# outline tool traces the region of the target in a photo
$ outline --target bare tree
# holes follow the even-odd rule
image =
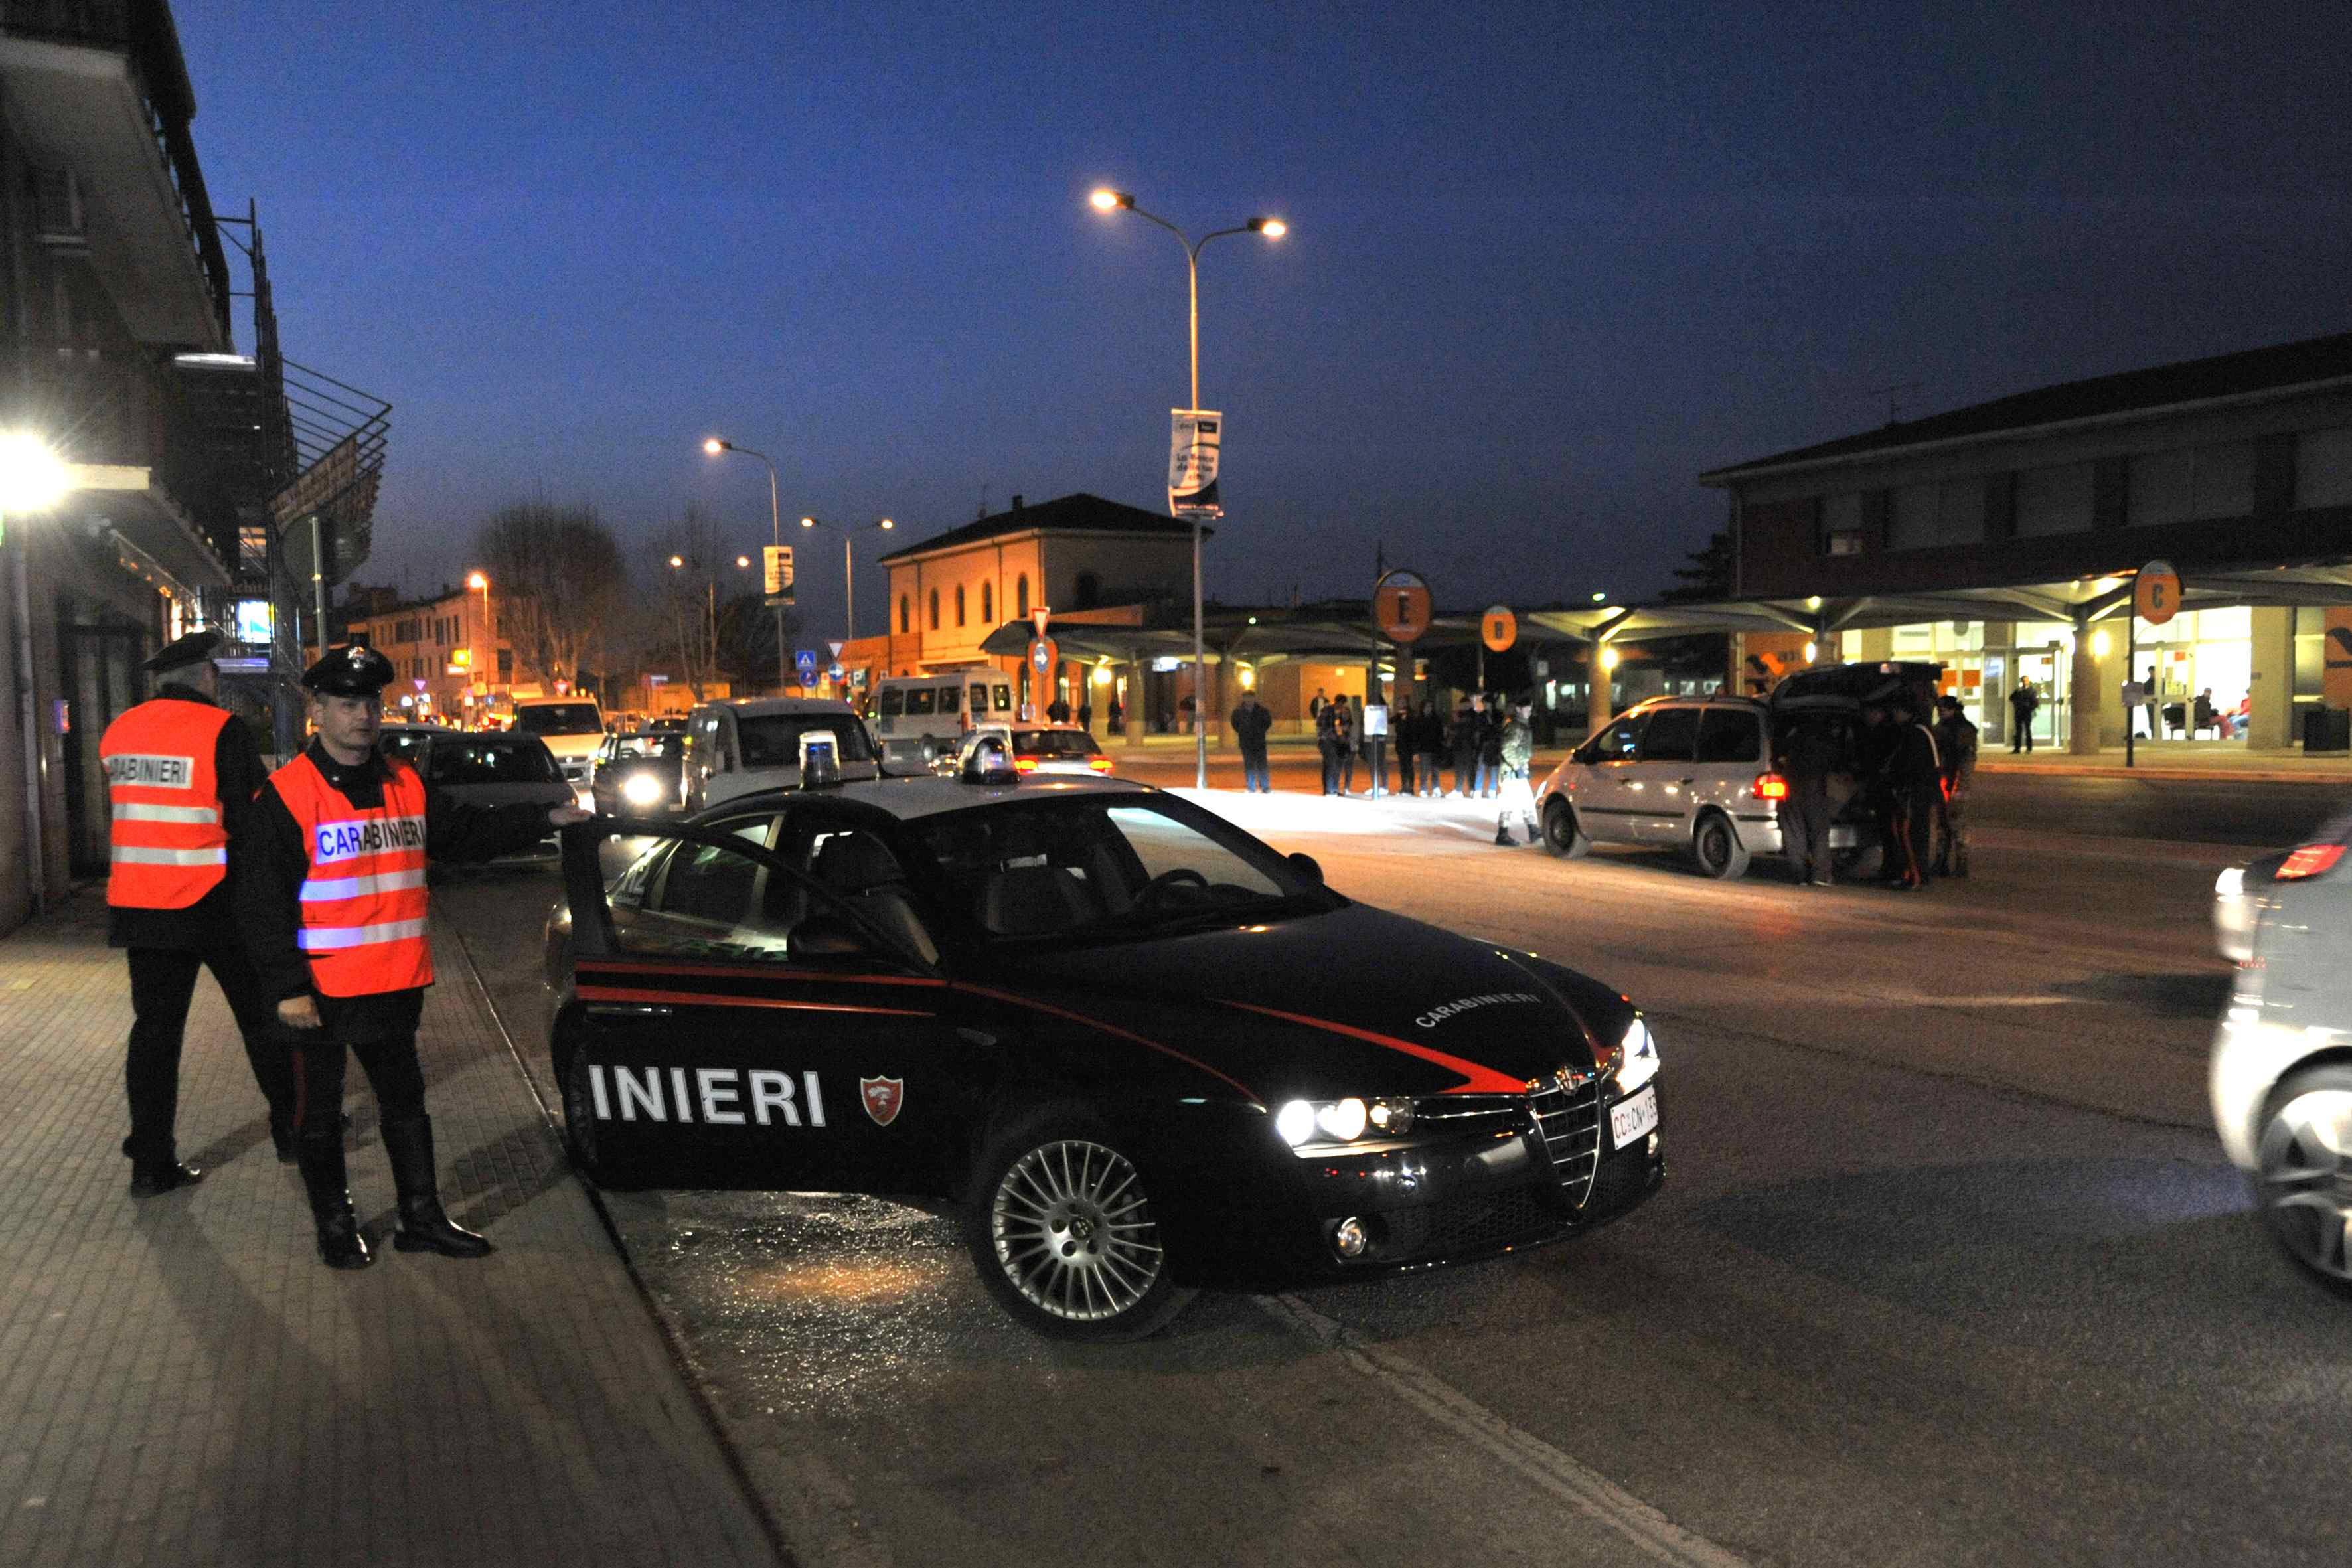
[[[674,656],[679,678],[699,701],[718,675],[717,608],[722,584],[722,570],[732,558],[723,556],[716,525],[690,502],[649,544],[645,563],[652,590],[646,600],[658,606],[658,642],[667,656]]]
[[[579,679],[583,669],[601,670],[606,658],[608,627],[623,600],[627,579],[619,544],[591,506],[555,507],[535,501],[502,508],[478,533],[475,552],[505,600],[508,634],[522,664],[546,679]]]

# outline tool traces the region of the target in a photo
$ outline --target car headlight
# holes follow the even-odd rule
[[[1659,1058],[1654,1037],[1638,1013],[1629,1026],[1612,1057],[1613,1080],[1621,1096],[1632,1094],[1652,1080],[1659,1070]]]
[[[1395,1136],[1409,1131],[1413,1121],[1413,1105],[1410,1098],[1364,1099],[1352,1097],[1332,1101],[1289,1100],[1277,1109],[1274,1125],[1286,1143],[1295,1150]]]
[[[621,793],[625,800],[630,805],[640,807],[649,807],[660,802],[665,792],[658,778],[648,773],[640,772],[629,775],[622,784]]]
[[[2243,896],[2244,867],[2232,867],[2224,869],[2217,876],[2214,889],[2217,900],[2235,900]]]

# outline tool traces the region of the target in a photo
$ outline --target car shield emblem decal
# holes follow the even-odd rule
[[[895,1119],[903,1105],[904,1087],[902,1079],[886,1077],[860,1079],[860,1101],[868,1116],[878,1125],[887,1127]]]

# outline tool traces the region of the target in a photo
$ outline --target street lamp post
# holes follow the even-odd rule
[[[1273,241],[1286,234],[1286,225],[1278,218],[1254,216],[1242,226],[1211,231],[1195,242],[1176,226],[1138,206],[1129,193],[1100,188],[1089,196],[1092,206],[1107,214],[1125,209],[1153,223],[1175,236],[1185,249],[1188,266],[1189,340],[1191,369],[1191,410],[1200,409],[1198,256],[1212,239],[1232,235],[1257,233]],[[1206,788],[1206,738],[1209,712],[1205,676],[1202,589],[1202,524],[1198,515],[1192,517],[1194,653],[1194,725],[1196,736],[1196,787]]]
[[[23,748],[25,829],[28,865],[27,887],[28,912],[37,917],[45,912],[47,864],[41,812],[41,759],[34,677],[32,630],[27,568],[28,539],[20,531],[10,552],[16,641],[16,681]],[[6,521],[54,508],[73,486],[72,475],[46,442],[26,432],[0,433],[0,546],[6,545]]]
[[[478,570],[468,574],[465,585],[470,590],[479,591],[481,597],[481,611],[478,637],[469,638],[468,689],[477,682],[480,683],[482,696],[480,719],[488,717],[492,684],[482,662],[481,642],[492,642],[488,593],[489,583],[486,574]]]
[[[854,640],[854,569],[852,548],[854,534],[862,531],[887,531],[895,529],[895,520],[886,517],[870,523],[860,525],[828,525],[811,516],[804,516],[799,521],[804,531],[827,526],[836,526],[843,535],[845,558],[845,643]]]
[[[764,454],[713,436],[704,442],[703,448],[707,454],[714,457],[730,451],[756,458],[766,466],[770,481],[772,522],[772,545],[782,550],[777,475],[774,462]],[[783,606],[780,601],[774,605],[778,662],[778,688],[780,695],[786,688],[786,673],[789,652],[786,646]]]

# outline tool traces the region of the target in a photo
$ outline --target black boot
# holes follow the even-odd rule
[[[348,1194],[345,1156],[340,1128],[326,1137],[302,1137],[295,1140],[295,1152],[313,1214],[321,1259],[331,1268],[341,1269],[365,1268],[374,1260],[360,1231]]]
[[[152,1196],[200,1182],[205,1174],[201,1169],[167,1158],[153,1162],[135,1160],[130,1185],[133,1196]]]
[[[456,1226],[446,1215],[437,1193],[432,1126],[429,1117],[383,1122],[380,1132],[394,1174],[398,1200],[394,1247],[401,1251],[431,1251],[452,1258],[479,1258],[495,1250],[488,1239]]]

